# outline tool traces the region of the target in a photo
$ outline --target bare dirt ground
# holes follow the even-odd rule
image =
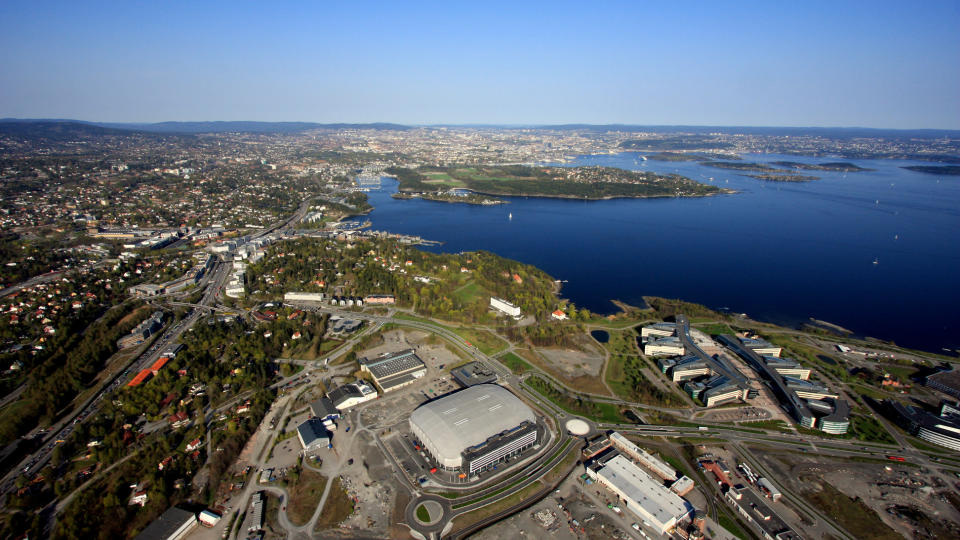
[[[473,535],[470,539],[483,540],[524,539],[545,539],[549,538],[558,540],[615,539],[641,538],[641,536],[630,528],[630,517],[618,516],[592,497],[588,497],[583,490],[592,486],[582,486],[578,481],[578,475],[573,474],[560,485],[559,493],[552,493],[533,506],[485,529]]]
[[[784,485],[781,489],[794,491],[798,493],[822,491],[826,483],[850,498],[857,498],[876,513],[883,522],[907,538],[919,538],[960,537],[960,508],[953,506],[960,501],[957,495],[957,487],[953,485],[956,479],[945,472],[895,464],[849,462],[814,456],[759,452],[758,456],[773,470]]]
[[[593,345],[585,344],[584,350],[547,348],[538,348],[537,352],[560,373],[567,378],[575,378],[579,376],[599,377],[602,373],[605,357],[602,351]]]
[[[353,513],[339,525],[340,532],[354,538],[390,538],[390,519],[394,504],[394,499],[399,488],[395,484],[392,469],[381,452],[376,446],[369,433],[361,432],[353,448],[356,457],[352,465],[348,465],[340,470],[341,483],[350,497],[360,501]],[[328,532],[318,534],[319,537],[327,537]]]

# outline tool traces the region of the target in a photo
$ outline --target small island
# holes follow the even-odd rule
[[[857,172],[870,171],[873,169],[864,168],[848,162],[833,162],[817,164],[810,164],[787,161],[777,161],[772,164],[782,167],[795,169],[842,172]]]
[[[680,175],[630,171],[609,167],[569,167],[506,165],[461,165],[457,166],[426,166],[415,169],[395,167],[386,170],[399,181],[399,191],[405,193],[447,192],[452,189],[468,190],[476,195],[519,196],[597,200],[617,198],[688,197],[701,197],[734,191],[700,183]]]
[[[763,172],[782,172],[782,170],[768,165],[752,162],[709,161],[701,161],[700,165],[717,168],[740,171]]]
[[[908,166],[900,167],[904,169],[927,174],[954,176],[960,176],[960,166],[954,165],[948,165],[946,166]]]
[[[762,174],[751,174],[741,175],[744,176],[765,181],[784,182],[805,182],[817,180],[820,178],[816,176],[784,173],[782,174],[767,173]]]
[[[742,158],[735,154],[707,153],[699,152],[700,153],[677,152],[657,152],[643,157],[649,160],[655,161],[680,162],[714,160],[738,160]]]

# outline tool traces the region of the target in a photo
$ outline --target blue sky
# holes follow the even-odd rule
[[[0,2],[0,117],[69,118],[98,121],[231,120],[433,123],[606,123],[728,125],[851,126],[960,129],[960,2],[642,2],[396,2],[58,2]]]

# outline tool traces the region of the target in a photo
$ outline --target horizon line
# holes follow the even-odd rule
[[[933,131],[960,132],[960,128],[922,127],[880,127],[840,125],[833,126],[821,125],[772,125],[750,124],[700,124],[638,123],[619,122],[605,123],[576,122],[540,123],[534,122],[512,123],[462,122],[417,123],[409,123],[390,121],[325,121],[303,120],[185,120],[133,121],[85,120],[73,118],[59,118],[1,117],[0,122],[12,123],[17,122],[63,122],[98,125],[109,125],[146,126],[168,124],[221,124],[238,123],[261,124],[313,124],[319,126],[342,125],[392,125],[415,128],[438,127],[540,128],[581,126],[586,127],[638,127],[661,128],[730,128],[801,129],[901,131]]]

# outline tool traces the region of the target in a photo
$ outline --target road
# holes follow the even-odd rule
[[[61,277],[66,271],[52,271],[47,273],[37,276],[31,278],[18,284],[12,285],[1,290],[0,291],[0,298],[4,297],[17,292],[23,289],[44,283],[48,283]]]
[[[157,340],[112,380],[105,384],[76,410],[56,423],[44,437],[41,448],[27,456],[0,480],[0,492],[4,497],[15,488],[14,481],[18,475],[41,469],[48,463],[57,440],[65,440],[72,432],[76,424],[91,416],[99,407],[104,397],[132,378],[135,374],[155,362],[166,347],[176,342],[177,339],[203,316],[205,309],[217,309],[219,293],[230,274],[231,263],[218,261],[206,279],[206,289],[196,308],[191,311],[185,319],[165,329]],[[311,199],[302,202],[293,216],[253,235],[252,238],[260,238],[274,231],[279,231],[299,222],[309,210]],[[12,293],[27,287],[57,279],[63,272],[51,272],[31,279],[0,291],[0,296]]]

